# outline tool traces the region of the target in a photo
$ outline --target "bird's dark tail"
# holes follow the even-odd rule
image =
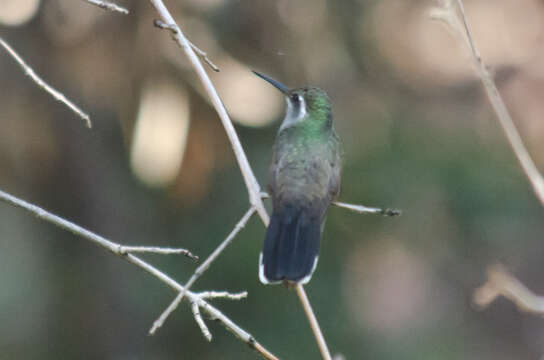
[[[311,208],[286,205],[273,212],[266,234],[263,249],[260,259],[259,277],[261,281],[266,284],[281,282],[285,280],[303,284],[309,281],[317,263],[320,238],[322,217],[319,211],[312,211]]]

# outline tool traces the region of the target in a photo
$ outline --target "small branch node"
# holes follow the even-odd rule
[[[195,271],[191,277],[187,282],[184,288],[168,306],[154,323],[150,333],[153,334],[158,328],[162,326],[171,313],[177,308],[183,299],[185,294],[202,274],[206,271],[215,260],[233,240],[238,233],[243,229],[251,217],[256,212],[256,208],[252,206],[248,210],[242,217],[228,236],[208,257]]]
[[[158,19],[155,19],[153,22],[154,26],[160,29],[166,30],[170,30],[175,36],[176,33],[177,35],[179,31],[176,25],[174,24],[167,24],[164,22]]]
[[[207,53],[203,51],[195,45],[190,41],[189,40],[189,44],[195,52],[203,61],[209,65],[212,70],[216,72],[220,72],[220,69],[208,58]]]
[[[190,41],[186,39],[189,45],[193,50],[201,59],[203,61],[210,66],[211,69],[216,72],[219,72],[220,70],[208,57],[206,52],[205,52],[199,48]],[[179,27],[175,24],[167,24],[160,20],[155,19],[153,23],[155,27],[160,29],[167,30],[171,31],[174,37],[179,35],[180,33]],[[178,45],[182,45],[178,43]]]
[[[398,216],[402,215],[402,210],[398,209],[395,209],[387,208],[383,210],[382,213],[383,216],[391,217]]]

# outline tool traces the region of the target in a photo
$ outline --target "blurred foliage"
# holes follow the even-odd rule
[[[449,31],[426,16],[434,1],[290,0],[266,1],[190,0],[167,2],[186,35],[218,64],[222,72],[210,74],[234,121],[253,168],[264,187],[276,129],[284,111],[282,98],[249,72],[254,68],[295,87],[310,83],[327,89],[333,101],[336,127],[346,147],[341,199],[350,203],[401,208],[404,216],[393,219],[358,215],[339,208],[330,208],[317,271],[307,289],[332,352],[341,353],[348,359],[532,359],[542,357],[544,325],[539,318],[519,313],[511,303],[501,300],[480,313],[471,306],[472,290],[484,280],[486,266],[501,260],[535,292],[542,292],[544,215],[494,119],[462,45]],[[121,243],[185,247],[204,258],[219,244],[248,207],[246,190],[221,124],[181,51],[166,33],[151,26],[157,16],[147,2],[117,2],[130,8],[130,16],[116,15],[76,0],[0,0],[0,33],[46,81],[92,115],[94,125],[91,131],[74,114],[34,85],[6,53],[0,51],[0,188]],[[214,337],[212,344],[205,342],[185,303],[154,337],[147,336],[148,328],[173,297],[172,291],[143,272],[100,249],[6,204],[0,204],[0,359],[56,358],[103,359],[252,359],[258,356],[214,322],[209,324]],[[544,5],[538,0],[466,0],[466,9],[484,57],[494,70],[500,88],[540,169],[544,169],[544,104],[541,100],[544,78],[542,38],[544,34]],[[257,260],[265,231],[255,218],[196,285],[194,290],[249,290],[249,297],[242,302],[216,301],[217,306],[282,359],[317,359],[318,351],[295,293],[282,287],[262,286],[257,279]],[[196,267],[183,257],[147,256],[151,262],[183,283]],[[143,141],[137,157],[134,148],[136,135]],[[177,127],[176,116],[189,124]]]

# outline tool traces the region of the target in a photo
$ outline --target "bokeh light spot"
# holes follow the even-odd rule
[[[131,162],[133,170],[139,179],[151,186],[161,186],[172,182],[178,174],[184,154],[189,126],[189,105],[186,92],[182,89],[167,82],[144,86],[134,132],[131,153]]]
[[[0,24],[11,26],[16,26],[21,25],[27,22],[33,18],[37,12],[38,8],[39,8],[40,0],[0,0]]]

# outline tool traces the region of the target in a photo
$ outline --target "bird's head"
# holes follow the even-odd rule
[[[324,127],[332,127],[332,110],[330,101],[326,92],[320,88],[307,86],[294,89],[290,89],[280,82],[260,73],[253,71],[255,74],[271,84],[286,96],[287,108],[286,116],[280,128],[280,131],[288,127],[298,124],[303,124],[318,130]]]

